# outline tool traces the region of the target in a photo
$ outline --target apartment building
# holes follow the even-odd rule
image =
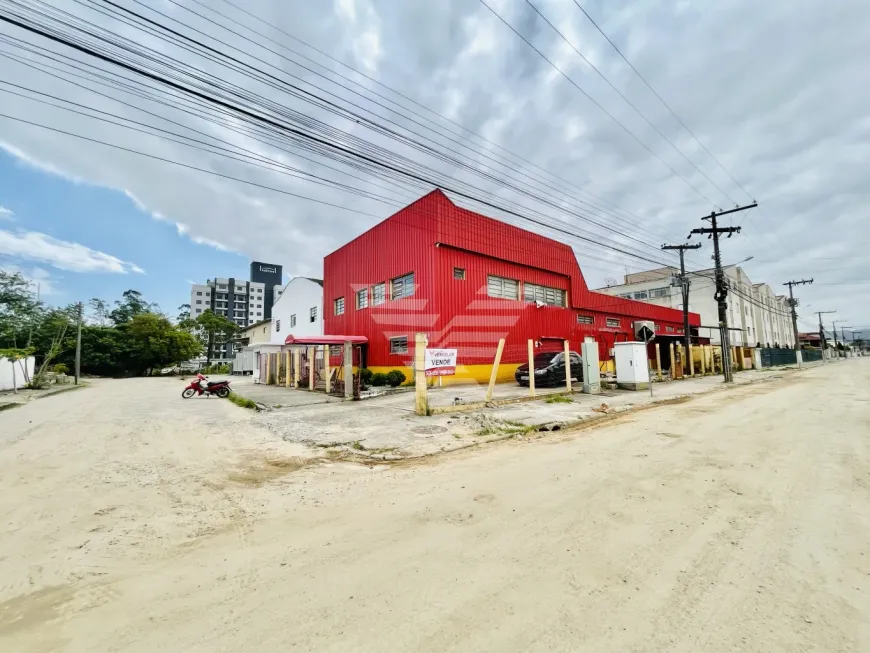
[[[731,330],[731,343],[736,346],[771,346],[790,347],[794,345],[794,336],[787,296],[775,294],[767,283],[753,283],[742,268],[733,264],[723,269],[730,291],[727,298],[728,310],[728,323]],[[682,309],[682,294],[676,279],[680,271],[670,266],[626,275],[624,284],[600,288],[597,292],[671,308]],[[689,310],[701,315],[700,337],[709,337],[713,344],[719,344],[718,321],[718,305],[714,298],[715,288],[714,271],[710,269],[687,273],[690,283]]]
[[[195,319],[207,310],[226,317],[243,328],[271,318],[272,308],[283,292],[282,275],[282,266],[257,262],[251,262],[251,280],[242,280],[231,277],[208,279],[205,284],[192,284],[190,298],[190,316]],[[221,351],[215,351],[215,359],[218,363],[233,359],[233,348],[230,343],[221,347]]]

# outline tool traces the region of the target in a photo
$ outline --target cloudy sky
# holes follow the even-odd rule
[[[0,0],[0,17],[29,6],[66,25],[108,30],[124,43],[164,56],[180,75],[206,75],[210,94],[221,81],[248,92],[282,124],[307,125],[341,145],[417,171],[424,178],[513,210],[506,214],[454,193],[457,203],[541,232],[515,212],[557,225],[579,237],[557,236],[573,245],[590,287],[621,281],[622,275],[676,259],[657,250],[663,242],[680,243],[709,211],[757,200],[760,208],[726,219],[744,232],[722,244],[725,263],[754,257],[743,266],[754,282],[766,282],[781,292],[785,280],[813,277],[816,283],[800,288],[802,330],[809,330],[816,310],[833,310],[851,327],[870,325],[870,223],[865,217],[870,198],[865,169],[870,153],[870,119],[866,91],[870,3],[850,0],[827,5],[781,0],[767,2],[504,0],[348,0],[312,2],[273,0],[117,0],[117,4],[216,50],[207,56],[167,41],[167,32],[143,31],[141,19],[98,2]],[[134,75],[6,23],[0,23],[0,114],[0,150],[0,266],[29,274],[53,302],[115,296],[134,286],[169,312],[187,299],[189,280],[245,274],[251,258],[281,264],[288,275],[320,276],[323,256],[432,187],[431,183],[395,179],[300,147],[298,142],[252,130],[239,116],[208,114],[176,95],[158,97]],[[583,13],[582,7],[668,105],[663,104]],[[709,268],[711,249],[707,240],[689,259],[691,267]],[[60,130],[134,150],[141,155],[63,134]],[[119,71],[131,80],[125,93],[117,85]]]

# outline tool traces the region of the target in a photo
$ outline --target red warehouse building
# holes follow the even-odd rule
[[[429,347],[458,349],[456,380],[488,381],[499,338],[507,340],[498,377],[502,380],[512,379],[516,367],[527,360],[527,341],[533,338],[541,349],[562,350],[565,339],[576,352],[587,335],[597,339],[601,361],[609,361],[613,342],[633,339],[633,321],[654,321],[658,333],[672,332],[672,337],[656,336],[663,344],[683,337],[682,315],[680,311],[592,292],[587,286],[571,246],[456,206],[438,189],[401,210],[324,258],[324,334],[365,336],[368,340],[367,365],[377,372],[402,368],[411,379],[415,332],[427,333]],[[690,325],[699,326],[699,315],[690,313]]]

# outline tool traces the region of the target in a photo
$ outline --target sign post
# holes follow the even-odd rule
[[[497,378],[500,362],[505,344],[505,339],[500,339],[498,345],[487,391],[485,401],[487,404],[491,401],[495,383]]]
[[[425,416],[428,415],[428,401],[427,384],[425,368],[426,350],[428,339],[425,333],[416,333],[415,338],[414,367],[415,377],[415,411],[417,415]]]

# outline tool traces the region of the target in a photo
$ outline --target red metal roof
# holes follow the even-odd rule
[[[368,338],[364,336],[325,335],[305,337],[294,337],[291,333],[285,340],[285,345],[339,345],[348,342],[355,344],[368,344]]]

